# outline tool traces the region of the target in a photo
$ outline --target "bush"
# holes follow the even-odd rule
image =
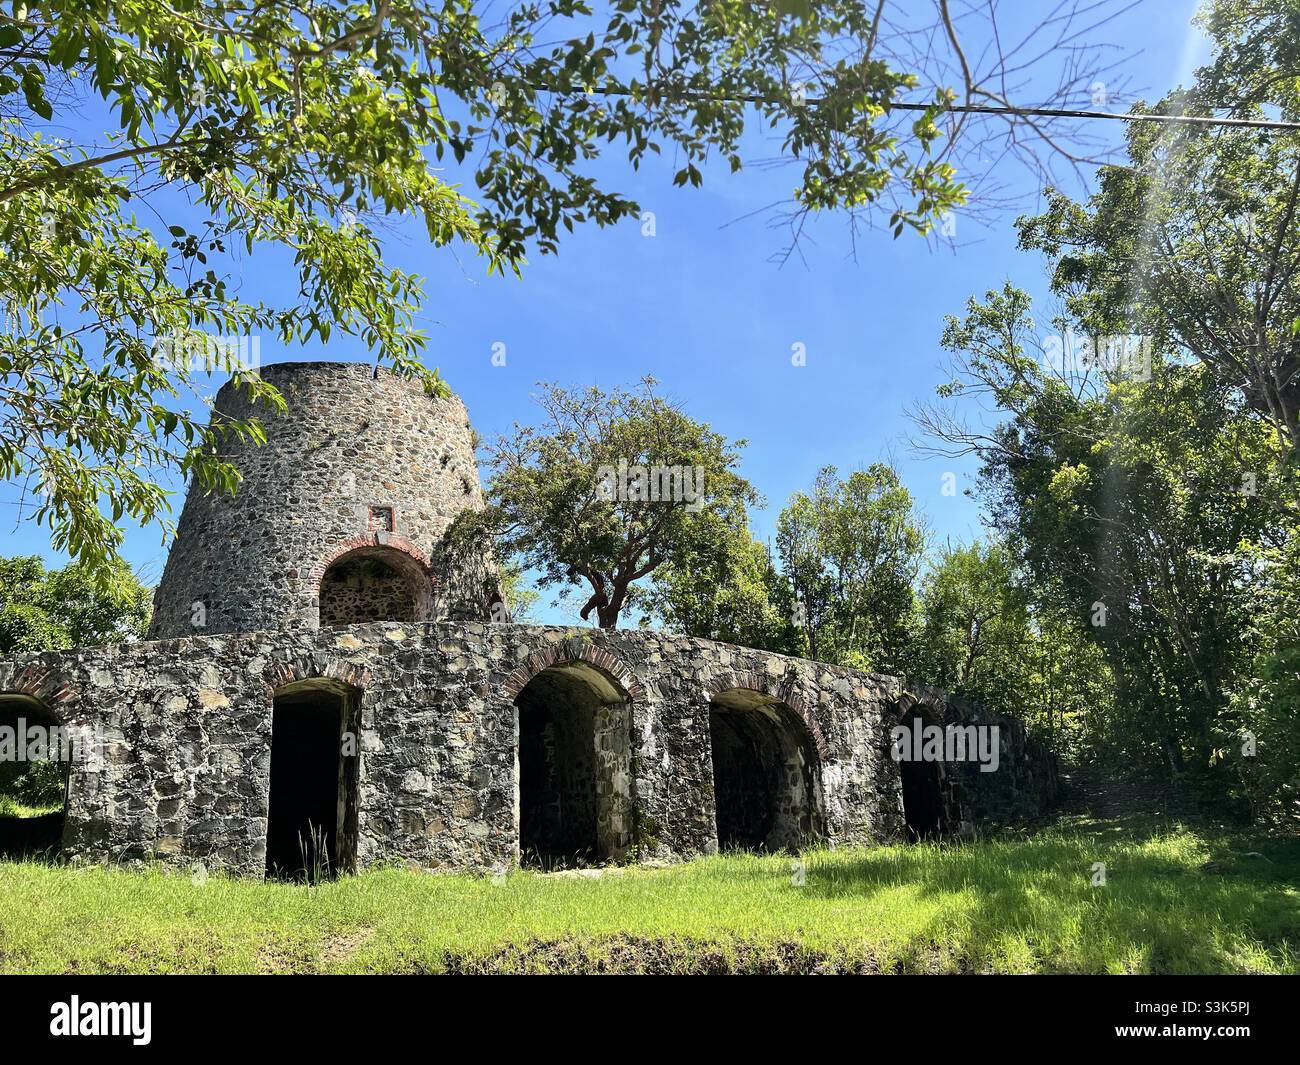
[[[40,761],[30,763],[26,773],[17,781],[17,795],[20,801],[29,806],[38,807],[61,806],[64,801],[65,777],[63,764],[55,761]]]
[[[13,816],[15,812],[13,807],[19,804],[37,808],[62,806],[64,799],[64,766],[59,762],[43,760],[34,762],[10,762],[0,765],[0,805],[0,816]]]

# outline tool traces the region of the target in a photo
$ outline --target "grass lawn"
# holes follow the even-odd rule
[[[187,873],[60,867],[31,862],[0,863],[0,973],[595,971],[717,971],[1294,973],[1300,970],[1300,840],[1262,838],[1197,829],[1093,823],[1053,828],[1034,835],[943,846],[894,846],[806,853],[806,882],[796,885],[790,857],[730,854],[669,868],[608,870],[598,877],[517,872],[502,880],[383,869],[316,887],[242,881],[215,876],[196,884]],[[1094,862],[1106,863],[1106,886],[1090,884]]]
[[[24,804],[9,796],[0,795],[0,818],[9,818],[24,819],[35,818],[59,811],[62,807],[58,805],[49,805],[33,806]]]

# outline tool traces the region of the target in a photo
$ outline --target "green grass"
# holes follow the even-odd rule
[[[57,812],[62,808],[62,804],[55,804],[35,806],[28,805],[11,796],[0,794],[0,817],[19,818],[34,818]]]
[[[664,869],[624,869],[593,878],[516,872],[497,884],[487,877],[431,875],[391,867],[316,887],[211,877],[199,885],[184,873],[0,863],[0,972],[435,972],[467,970],[1296,973],[1300,968],[1300,839],[1254,839],[1172,826],[1158,831],[1095,825],[950,846],[900,846],[808,852],[804,886],[792,883],[791,857],[727,855]],[[1106,862],[1107,885],[1090,884],[1093,862]]]

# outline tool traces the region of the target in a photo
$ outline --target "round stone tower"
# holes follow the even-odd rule
[[[155,601],[151,637],[332,626],[383,620],[418,622],[451,618],[486,620],[498,599],[494,568],[487,559],[453,559],[443,535],[459,512],[483,505],[467,411],[459,398],[431,398],[417,380],[356,363],[308,362],[264,366],[261,376],[280,390],[288,407],[282,415],[228,383],[217,395],[213,417],[259,418],[268,438],[263,445],[231,440],[221,452],[244,477],[234,496],[190,489]]]

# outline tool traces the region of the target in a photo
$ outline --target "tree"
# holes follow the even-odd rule
[[[920,668],[926,681],[951,690],[968,690],[985,682],[986,662],[1001,676],[1007,659],[1017,651],[1029,626],[1028,596],[1016,580],[1013,559],[1005,545],[976,543],[968,547],[948,545],[924,579],[919,604],[921,621],[918,636]]]
[[[1147,346],[1201,361],[1225,387],[1234,389],[1275,427],[1277,453],[1288,456],[1300,441],[1300,240],[1300,139],[1259,131],[1208,132],[1199,128],[1172,133],[1144,128],[1130,133],[1133,168],[1104,169],[1100,189],[1084,208],[1055,193],[1045,214],[1020,222],[1021,247],[1045,250],[1054,259],[1053,284],[1084,332],[1098,336],[1130,334],[1144,338]]]
[[[1226,729],[1213,755],[1229,776],[1232,796],[1241,799],[1255,819],[1294,830],[1300,823],[1300,539],[1293,532],[1288,542],[1280,548],[1260,552],[1259,562],[1261,579],[1245,645],[1255,650],[1233,695],[1232,719],[1241,729],[1235,733]]]
[[[1127,126],[1127,163],[1101,168],[1099,189],[1082,205],[1050,190],[1046,212],[1019,221],[1020,246],[1045,253],[1051,261],[1052,285],[1081,329],[1093,335],[1141,334],[1153,348],[1202,362],[1224,386],[1235,390],[1275,428],[1278,453],[1290,458],[1300,442],[1300,134],[1290,130],[1133,122]],[[1213,0],[1201,18],[1215,42],[1213,63],[1198,71],[1193,86],[1173,92],[1144,113],[1172,114],[1230,112],[1235,118],[1300,118],[1295,41],[1271,35],[1295,31],[1295,6],[1282,0]]]
[[[94,646],[142,638],[147,630],[152,608],[152,595],[122,562],[112,566],[107,580],[91,572],[85,564],[72,563],[60,570],[47,571],[38,555],[0,559],[0,653],[11,654]]]
[[[588,595],[579,613],[584,621],[594,613],[601,628],[613,628],[631,600],[634,585],[674,558],[724,552],[729,535],[746,526],[746,507],[759,498],[749,483],[735,473],[744,441],[730,442],[655,392],[655,381],[647,376],[637,390],[571,390],[545,383],[538,398],[546,417],[540,427],[516,427],[512,436],[502,436],[487,451],[491,477],[486,510],[463,515],[453,535],[457,543],[497,541],[505,553],[539,574],[538,587],[559,586],[563,592],[585,584]]]
[[[1204,779],[1217,801],[1241,802],[1257,816],[1282,821],[1296,816],[1293,578],[1300,530],[1296,477],[1300,440],[1300,241],[1300,138],[1292,131],[1133,123],[1129,129],[1126,165],[1102,168],[1099,190],[1082,205],[1052,192],[1045,212],[1019,222],[1021,246],[1047,254],[1053,291],[1064,300],[1063,324],[1093,338],[1137,333],[1147,347],[1145,375],[1114,374],[1098,364],[1052,379],[1034,357],[1027,296],[1007,288],[950,325],[946,335],[963,357],[949,396],[981,394],[1010,418],[991,434],[932,407],[919,413],[923,426],[949,443],[983,456],[992,511],[1019,540],[1034,581],[1106,656],[1113,672],[1116,696],[1107,731],[1126,753],[1150,760],[1158,750],[1169,769]],[[1295,5],[1277,0],[1211,0],[1201,17],[1215,45],[1211,62],[1151,111],[1300,119]],[[1092,596],[1101,625],[1081,617],[1081,606]]]
[[[509,618],[516,623],[527,620],[534,605],[540,597],[539,593],[526,582],[525,575],[519,565],[508,565],[501,568],[499,575],[500,590]]]
[[[1294,120],[1300,113],[1300,90],[1296,79],[1300,71],[1300,15],[1289,0],[1208,0],[1196,19],[1216,45],[1211,63],[1197,72],[1197,89],[1217,108],[1241,117],[1258,114],[1261,107],[1275,108],[1280,118]]]
[[[1246,636],[1257,577],[1256,546],[1276,536],[1277,513],[1263,494],[1244,491],[1241,470],[1269,468],[1268,429],[1256,412],[1227,395],[1208,367],[1154,357],[1149,376],[1089,365],[1061,373],[1036,334],[1028,296],[1009,285],[969,304],[965,319],[949,318],[943,343],[958,356],[957,378],[942,390],[947,396],[987,399],[1006,419],[991,429],[973,428],[932,408],[917,413],[923,427],[947,443],[946,453],[975,453],[982,459],[981,486],[993,526],[1015,546],[1039,599],[1064,611],[1104,655],[1116,678],[1115,729],[1128,754],[1149,764],[1161,756],[1171,772],[1211,770],[1217,745],[1237,727],[1229,706],[1249,650]]]
[[[799,654],[803,641],[795,625],[788,581],[778,572],[765,545],[755,540],[746,528],[726,528],[720,538],[712,533],[698,539],[683,553],[673,556],[655,572],[652,585],[635,603],[647,616],[659,619],[671,632],[782,653]]]
[[[842,481],[833,466],[820,470],[812,494],[795,493],[778,518],[776,543],[782,571],[791,584],[795,598],[794,612],[805,637],[809,656],[823,661],[888,672],[900,671],[906,650],[914,604],[914,587],[924,548],[924,532],[912,512],[912,498],[891,465],[874,464]]]
[[[922,427],[956,451],[982,458],[982,487],[994,525],[1008,537],[1027,573],[1036,609],[1046,603],[1104,655],[1115,684],[1111,708],[1091,734],[1135,759],[1196,778],[1216,801],[1243,799],[1255,812],[1284,810],[1295,798],[1289,646],[1293,605],[1285,589],[1297,542],[1295,470],[1300,433],[1300,304],[1295,301],[1300,268],[1300,139],[1292,131],[1137,122],[1128,127],[1127,164],[1102,168],[1098,191],[1082,205],[1050,192],[1046,212],[1019,221],[1021,246],[1048,256],[1053,292],[1064,301],[1054,353],[1037,335],[1027,295],[1009,286],[969,305],[965,320],[950,319],[943,343],[960,358],[945,396],[988,399],[1004,420],[991,430],[937,406],[915,412]],[[1295,6],[1272,0],[1211,0],[1201,17],[1214,42],[1214,55],[1189,87],[1170,94],[1150,111],[1297,119]],[[1061,341],[1076,333],[1086,341],[1084,360],[1063,359]],[[1134,346],[1142,344],[1137,363],[1096,355]],[[1259,751],[1241,756],[1246,729]]]
[[[920,623],[909,656],[908,674],[921,681],[974,698],[986,706],[1021,718],[1055,749],[1072,757],[1083,757],[1100,749],[1110,738],[1107,732],[1114,683],[1103,655],[1085,637],[1076,619],[1047,603],[1034,601],[1035,585],[1025,577],[1010,543],[996,540],[946,547],[925,575],[919,598]]]
[[[634,168],[666,147],[680,162],[676,183],[699,185],[712,155],[738,170],[747,129],[777,129],[785,159],[798,169],[790,221],[796,237],[808,213],[836,209],[921,232],[967,197],[952,163],[964,140],[975,153],[999,154],[974,130],[997,122],[1012,153],[1033,142],[1059,148],[1050,121],[1016,111],[998,117],[947,113],[957,99],[988,102],[1025,69],[1023,54],[1070,48],[1072,76],[1057,90],[1062,99],[1090,82],[1092,50],[1081,42],[1121,0],[1063,9],[1005,56],[998,46],[987,63],[960,40],[978,12],[952,14],[943,0],[924,26],[884,2],[809,0],[799,5],[614,1],[601,19],[581,0],[489,8],[476,0],[300,0],[191,0],[169,5],[140,0],[31,0],[0,16],[0,279],[5,327],[0,334],[0,475],[31,490],[31,513],[50,528],[54,546],[92,564],[117,554],[121,517],[171,528],[163,475],[177,471],[203,490],[235,491],[238,474],[215,449],[226,433],[261,437],[256,423],[208,423],[194,396],[202,370],[230,374],[277,408],[276,390],[257,379],[242,343],[266,333],[287,344],[347,335],[437,391],[445,386],[418,361],[425,339],[414,326],[422,297],[419,277],[386,265],[378,238],[386,216],[413,215],[434,246],[463,245],[494,270],[520,270],[526,251],[555,252],[559,234],[587,221],[606,226],[640,213],[633,199],[597,184],[583,166],[614,144]],[[297,274],[297,294],[278,306],[239,293],[235,255],[272,254]],[[438,168],[448,164],[474,182],[476,203]]]

